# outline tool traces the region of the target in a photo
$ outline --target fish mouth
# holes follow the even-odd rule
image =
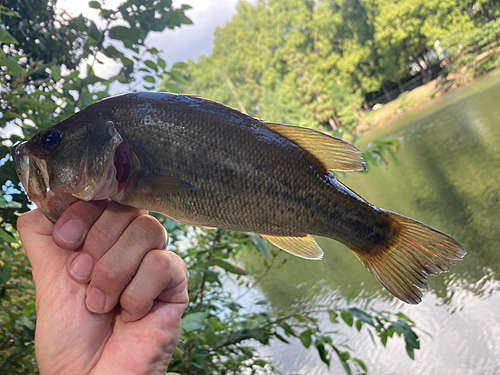
[[[120,143],[116,148],[114,154],[110,159],[100,179],[96,182],[88,178],[88,155],[82,160],[77,179],[78,183],[73,184],[55,192],[50,188],[50,178],[46,161],[35,156],[29,152],[26,141],[13,145],[11,152],[15,165],[16,171],[30,201],[34,202],[49,220],[54,224],[68,206],[78,199],[87,201],[94,200],[101,200],[110,198],[119,201],[123,195],[126,186],[132,174],[132,163],[124,147]]]
[[[49,178],[46,163],[30,154],[26,148],[27,141],[13,145],[11,152],[17,173],[21,182],[24,187],[29,199],[34,202],[46,199],[47,193],[49,190]]]
[[[27,142],[25,141],[13,146],[11,152],[15,165],[16,171],[28,197],[53,224],[54,224],[68,206],[78,199],[69,194],[58,194],[57,196],[50,190],[48,169],[45,161],[34,156],[26,149]]]

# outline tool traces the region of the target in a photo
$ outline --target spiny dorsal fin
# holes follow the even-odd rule
[[[290,253],[291,254],[302,258],[314,260],[318,260],[322,259],[323,255],[323,251],[312,237],[308,235],[302,237],[298,237],[276,236],[259,234],[264,238],[271,242],[274,245]]]
[[[353,171],[366,170],[360,151],[350,144],[344,141],[312,129],[295,126],[263,122],[262,124],[271,130],[285,137],[310,153],[321,161],[327,170],[348,171]]]

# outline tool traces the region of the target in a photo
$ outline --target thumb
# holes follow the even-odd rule
[[[25,213],[20,216],[17,222],[17,227],[23,247],[31,264],[34,281],[36,282],[40,274],[50,277],[54,272],[58,273],[64,267],[67,260],[70,255],[68,251],[62,251],[62,249],[55,245],[52,237],[52,233],[54,226],[38,209]]]

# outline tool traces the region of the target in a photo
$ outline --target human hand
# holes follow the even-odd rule
[[[164,374],[179,339],[182,314],[188,303],[186,266],[183,261],[174,253],[160,249],[165,241],[165,233],[160,223],[145,211],[123,206],[111,201],[89,202],[77,201],[68,208],[54,225],[47,220],[39,210],[26,213],[19,218],[17,226],[25,250],[31,263],[36,292],[37,321],[35,339],[35,351],[40,373],[47,374]]]

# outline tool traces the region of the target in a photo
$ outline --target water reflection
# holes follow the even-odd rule
[[[338,243],[324,239],[317,240],[326,252],[322,262],[310,262],[290,257],[287,267],[282,268],[261,282],[260,289],[276,309],[286,310],[299,301],[310,304],[344,297],[354,289],[361,290],[364,296],[379,294],[375,302],[378,307],[405,312],[423,329],[432,333],[433,338],[421,334],[422,349],[416,353],[417,361],[411,361],[406,355],[403,342],[395,340],[385,349],[374,346],[368,335],[353,335],[351,346],[357,348],[356,355],[365,360],[372,374],[400,374],[403,367],[407,374],[463,374],[500,372],[500,229],[499,171],[500,167],[500,74],[495,73],[442,97],[434,104],[415,110],[427,113],[409,114],[397,120],[398,128],[386,127],[394,134],[401,134],[405,141],[399,152],[400,166],[375,167],[369,174],[351,174],[342,181],[371,203],[421,221],[456,238],[469,251],[465,260],[456,264],[449,273],[429,278],[430,291],[425,293],[423,303],[418,306],[408,306],[394,300],[370,275],[351,252]],[[340,372],[340,368],[333,367],[329,372],[312,351],[304,351],[299,342],[293,349],[276,343],[267,354],[273,354],[283,373],[322,374]],[[325,319],[325,328],[330,323]]]

